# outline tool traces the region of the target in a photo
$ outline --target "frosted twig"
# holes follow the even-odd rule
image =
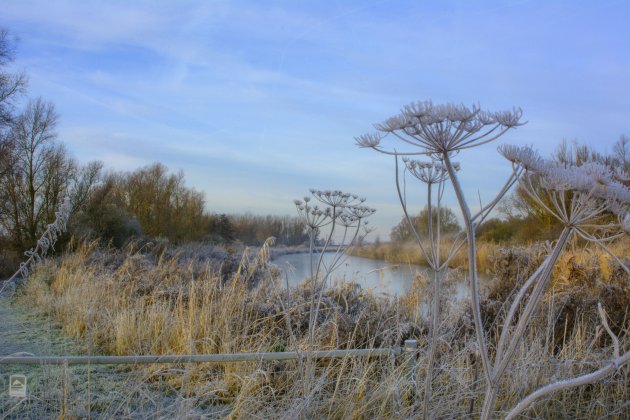
[[[513,419],[528,408],[532,403],[541,398],[555,392],[580,386],[594,383],[614,373],[623,365],[630,362],[630,352],[627,352],[622,355],[613,359],[608,362],[601,368],[593,372],[572,378],[559,381],[545,386],[537,390],[530,394],[522,400],[513,408],[509,411],[505,418],[507,420]]]
[[[24,262],[20,263],[19,269],[6,281],[0,289],[0,295],[4,289],[16,279],[20,277],[26,280],[29,276],[33,268],[43,260],[50,249],[54,249],[54,245],[60,235],[66,231],[68,219],[72,210],[72,206],[69,196],[62,203],[56,213],[56,217],[53,223],[49,224],[44,232],[36,243],[35,247],[23,253],[28,257]]]

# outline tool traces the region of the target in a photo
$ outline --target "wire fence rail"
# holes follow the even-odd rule
[[[194,363],[219,363],[238,362],[296,360],[301,358],[322,359],[333,359],[351,357],[378,357],[397,356],[414,351],[417,347],[416,340],[407,340],[404,347],[365,349],[351,349],[311,351],[277,352],[218,354],[161,355],[115,356],[39,356],[28,354],[0,356],[0,364],[11,365],[78,365],[103,364],[107,365],[126,364],[171,364]]]
[[[406,340],[404,345],[384,348],[220,354],[106,356],[38,356],[30,353],[22,352],[0,357],[0,419],[72,417],[81,418],[177,418],[183,413],[191,413],[197,416],[223,417],[229,415],[235,395],[229,395],[227,384],[245,371],[233,371],[234,367],[222,369],[226,366],[235,363],[269,363],[289,361],[360,359],[376,359],[375,363],[395,367],[400,388],[409,404],[413,404],[417,394],[416,371],[417,367],[418,345],[416,340]],[[114,369],[114,365],[195,364],[216,364],[204,373],[206,385],[211,382],[213,391],[201,395],[200,400],[205,398],[213,403],[207,407],[207,401],[197,406],[196,397],[187,394],[185,384],[195,372],[168,366],[146,370],[136,369]],[[279,380],[292,380],[300,377],[300,373],[289,365],[282,364],[282,371],[277,372]],[[21,397],[11,396],[12,380],[18,376],[24,378],[24,393]],[[321,364],[315,369],[323,369],[318,380],[337,382],[342,378],[329,378],[325,372],[327,364]],[[181,375],[182,390],[178,391],[166,378],[173,379]],[[259,369],[250,376],[255,377]]]

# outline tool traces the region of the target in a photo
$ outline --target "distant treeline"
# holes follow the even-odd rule
[[[235,215],[217,214],[206,210],[204,194],[186,186],[183,172],[170,173],[164,165],[157,163],[129,172],[104,172],[102,163],[96,161],[82,167],[70,158],[63,147],[51,139],[33,148],[35,153],[26,155],[23,138],[11,132],[11,142],[3,141],[2,146],[6,152],[0,158],[4,170],[0,176],[0,242],[4,264],[0,257],[0,271],[11,271],[25,249],[32,248],[47,225],[52,220],[65,192],[69,192],[74,207],[68,225],[68,235],[80,240],[99,240],[117,247],[123,246],[129,240],[139,238],[160,238],[175,243],[191,242],[230,243],[237,241],[247,245],[260,245],[267,237],[274,236],[279,244],[292,245],[302,244],[307,240],[304,223],[296,217],[283,216]]]
[[[260,245],[270,236],[276,237],[277,243],[288,245],[302,244],[306,239],[304,224],[296,218],[285,216],[231,215],[206,212],[204,194],[185,186],[183,172],[169,173],[164,165],[157,163],[130,172],[105,174],[97,183],[89,187],[88,198],[76,208],[75,215],[71,220],[70,232],[82,238],[96,238],[112,242],[118,247],[131,238],[143,235],[155,238],[163,238],[175,243],[198,241],[217,243],[228,243],[239,241],[247,245]]]

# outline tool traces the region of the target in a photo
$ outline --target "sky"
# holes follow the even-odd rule
[[[563,139],[587,144],[602,152],[610,152],[621,134],[630,134],[630,3],[626,1],[420,1],[416,0],[342,1],[96,1],[0,0],[0,25],[18,40],[14,69],[29,75],[28,95],[53,102],[60,117],[57,136],[80,163],[101,159],[109,169],[128,171],[160,161],[172,171],[184,170],[188,185],[205,193],[208,212],[294,215],[293,199],[307,195],[309,188],[342,190],[362,195],[378,212],[371,218],[377,235],[384,239],[402,216],[395,189],[392,158],[355,145],[354,137],[373,131],[372,125],[398,113],[402,106],[418,100],[475,104],[493,112],[519,106],[527,123],[494,142],[458,155],[465,192],[472,203],[489,202],[510,172],[510,164],[496,152],[500,143],[529,145],[548,156]],[[418,193],[414,205],[417,211],[425,204]],[[456,206],[451,193],[445,200],[447,205]]]

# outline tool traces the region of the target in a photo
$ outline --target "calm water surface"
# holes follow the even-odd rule
[[[353,256],[346,256],[344,262],[332,275],[332,283],[355,281],[364,288],[369,289],[376,293],[394,295],[401,295],[407,292],[412,286],[413,281],[416,275],[423,274],[430,280],[431,270],[426,267],[409,264],[402,264]],[[287,277],[290,285],[297,285],[304,281],[310,274],[310,257],[306,252],[297,254],[289,254],[274,258],[272,262],[281,268]],[[466,296],[467,288],[463,282],[456,285],[456,293],[458,300]],[[334,253],[325,254],[324,261],[331,261]]]

